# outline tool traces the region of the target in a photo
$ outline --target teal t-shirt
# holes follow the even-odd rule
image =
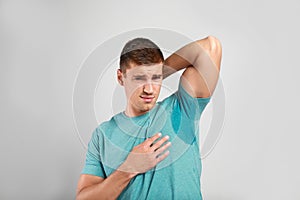
[[[155,107],[145,114],[135,117],[128,117],[122,112],[114,116],[109,120],[99,125],[94,131],[88,146],[85,165],[81,174],[89,174],[106,178],[120,166],[124,161],[133,147],[141,143],[146,139],[161,131],[162,136],[169,134],[172,145],[169,149],[170,153],[168,157],[157,165],[154,169],[134,177],[120,195],[117,199],[128,199],[132,200],[143,199],[178,199],[201,200],[202,198],[200,187],[201,164],[199,148],[199,123],[200,117],[204,109],[209,102],[211,98],[194,98],[190,96],[180,84],[177,91],[162,101],[157,103]]]

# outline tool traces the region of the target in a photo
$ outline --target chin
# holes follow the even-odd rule
[[[147,105],[145,110],[149,111],[153,108],[155,104],[153,105],[154,104],[151,104]]]
[[[141,109],[138,109],[142,112],[147,112],[151,110],[154,106],[151,104],[152,105],[148,104],[150,105],[145,105],[139,108]]]

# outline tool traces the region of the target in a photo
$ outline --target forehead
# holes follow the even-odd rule
[[[162,70],[163,64],[161,63],[158,64],[149,65],[145,65],[133,66],[125,71],[128,76],[141,75],[147,75],[162,74]]]

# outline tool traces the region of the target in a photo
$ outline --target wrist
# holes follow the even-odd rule
[[[130,179],[134,178],[137,174],[138,176],[138,173],[137,172],[133,172],[135,171],[130,167],[124,163],[117,169],[118,172],[122,174],[122,176],[123,176]]]

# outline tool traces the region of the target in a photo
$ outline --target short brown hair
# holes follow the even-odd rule
[[[121,53],[120,60],[120,68],[123,73],[125,73],[126,69],[130,68],[130,64],[141,65],[148,65],[160,63],[164,61],[164,58],[162,53],[160,49],[155,43],[148,39],[144,38],[135,38],[135,39],[128,41],[123,48]]]

